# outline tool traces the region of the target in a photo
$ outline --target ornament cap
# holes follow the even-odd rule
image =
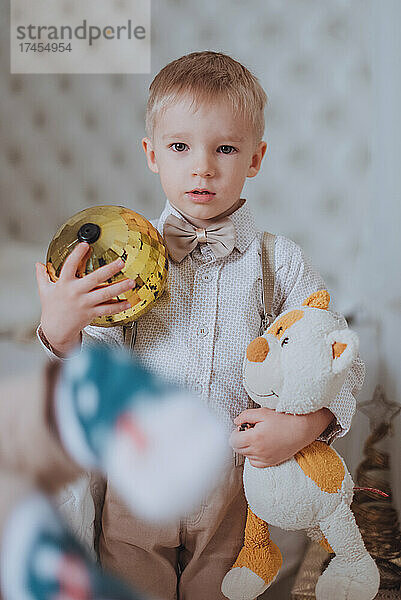
[[[90,244],[95,242],[99,239],[101,230],[98,224],[88,222],[82,225],[79,230],[77,235],[79,242],[86,242]]]

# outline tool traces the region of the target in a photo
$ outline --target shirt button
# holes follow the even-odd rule
[[[207,282],[211,281],[213,277],[212,276],[210,273],[204,273],[202,277],[205,282]]]
[[[197,393],[201,394],[203,390],[203,387],[201,383],[197,382],[194,386],[194,391]]]
[[[205,337],[209,332],[209,330],[207,326],[202,326],[197,329],[197,335],[200,337]]]

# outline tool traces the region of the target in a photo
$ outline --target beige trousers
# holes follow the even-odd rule
[[[134,518],[111,489],[107,487],[102,518],[102,531],[99,542],[99,552],[102,565],[153,598],[164,600],[226,600],[220,590],[222,579],[235,560],[242,546],[246,519],[246,504],[242,480],[243,466],[233,467],[227,470],[225,478],[201,505],[195,514],[169,526],[153,527]]]

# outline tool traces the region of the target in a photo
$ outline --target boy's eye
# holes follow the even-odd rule
[[[181,152],[187,149],[187,145],[185,143],[177,142],[179,143],[174,143],[170,146],[173,150],[177,152]]]
[[[224,154],[230,154],[236,151],[236,150],[237,149],[230,145],[220,145],[217,151],[220,152]]]
[[[290,338],[286,337],[282,340],[281,344],[282,348],[285,344],[288,344],[289,340],[289,339]]]

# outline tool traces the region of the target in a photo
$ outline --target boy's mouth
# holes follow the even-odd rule
[[[196,188],[186,193],[186,195],[190,196],[191,199],[200,202],[205,202],[212,199],[216,194],[215,193],[203,188]]]

